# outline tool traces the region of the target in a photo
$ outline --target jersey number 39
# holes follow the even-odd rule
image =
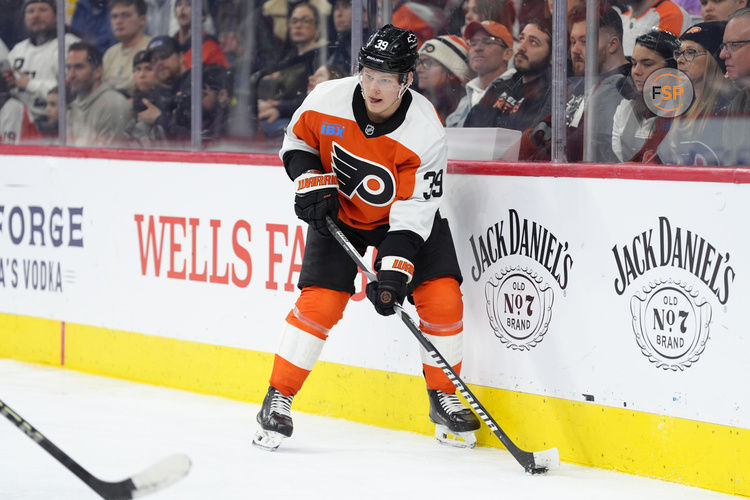
[[[431,171],[424,174],[424,179],[430,182],[430,184],[427,191],[423,193],[424,199],[429,199],[433,197],[438,198],[442,196],[443,192],[443,169],[437,172]]]

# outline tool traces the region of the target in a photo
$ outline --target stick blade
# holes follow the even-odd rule
[[[526,471],[532,474],[540,474],[559,468],[560,464],[559,453],[556,447],[549,449],[536,452],[533,452],[533,463],[526,467]]]
[[[166,458],[150,467],[142,472],[132,476],[131,480],[135,488],[132,493],[133,498],[150,494],[167,487],[173,484],[188,474],[192,464],[188,456],[184,454],[176,454]]]

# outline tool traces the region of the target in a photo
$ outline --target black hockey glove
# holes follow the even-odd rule
[[[336,175],[332,173],[323,174],[318,172],[307,172],[296,178],[295,213],[302,220],[307,223],[314,229],[323,235],[330,236],[326,226],[325,216],[331,216],[333,220],[337,218],[339,206],[338,191],[338,183]]]
[[[412,263],[405,259],[393,256],[385,256],[380,261],[380,266],[377,275],[377,281],[370,282],[366,287],[366,294],[368,298],[373,304],[377,312],[385,317],[395,313],[394,304],[401,305],[408,292],[407,284],[410,282],[414,272],[414,267]]]

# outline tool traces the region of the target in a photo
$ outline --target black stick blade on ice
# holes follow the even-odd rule
[[[103,498],[109,500],[124,500],[142,496],[158,491],[171,485],[186,475],[191,467],[190,458],[183,454],[175,454],[153,465],[141,472],[121,481],[113,482],[104,481],[94,476],[48,439],[17,413],[0,400],[0,414],[5,416],[23,432]]]

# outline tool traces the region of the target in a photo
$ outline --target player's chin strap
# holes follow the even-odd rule
[[[399,89],[398,96],[399,101],[403,96],[411,84],[411,80],[406,82],[402,83]]]
[[[559,466],[560,462],[558,450],[553,448],[537,452],[527,452],[518,447],[501,428],[490,414],[463,382],[450,365],[434,346],[422,333],[417,324],[405,311],[400,305],[394,304],[394,308],[411,332],[435,362],[443,371],[474,410],[517,461],[530,474],[544,473]],[[376,281],[377,277],[370,269],[356,250],[333,220],[328,215],[325,222],[331,234],[367,277],[370,281]]]

